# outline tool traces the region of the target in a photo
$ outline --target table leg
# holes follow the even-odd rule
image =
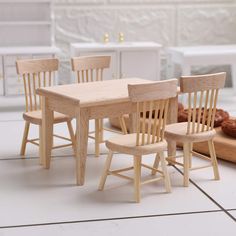
[[[178,96],[175,97],[170,99],[169,106],[169,112],[168,116],[167,123],[168,124],[176,123],[177,122],[178,112]],[[171,140],[168,140],[168,157],[176,156],[176,142]]]
[[[77,114],[76,121],[76,175],[77,185],[84,185],[85,177],[86,161],[87,155],[88,135],[89,125],[89,121],[88,110],[86,109],[80,109]]]
[[[51,154],[53,137],[53,111],[49,109],[48,105],[48,101],[46,97],[42,97],[42,135],[40,135],[40,145],[42,145],[42,147],[40,147],[40,155],[42,155],[40,158],[40,160],[42,160],[44,168],[49,169],[50,167]]]
[[[129,126],[130,128],[129,133],[135,133],[136,132],[137,124],[137,117],[136,113],[133,113],[129,114]]]

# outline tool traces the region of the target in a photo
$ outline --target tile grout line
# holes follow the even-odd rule
[[[10,160],[8,161],[17,160],[32,160],[39,159],[39,157],[37,156],[27,156],[24,158],[18,157],[0,158],[0,161],[6,161]],[[73,157],[74,154],[69,155],[65,154],[66,155],[62,155],[50,156],[54,159],[68,157]],[[101,153],[100,156],[104,156],[108,154],[107,153]],[[94,154],[87,154],[87,156],[94,156]]]
[[[40,223],[20,225],[4,226],[0,226],[0,229],[19,228],[28,227],[47,226],[52,225],[69,224],[84,223],[97,222],[106,221],[125,220],[133,219],[150,218],[159,217],[178,216],[183,215],[202,214],[209,213],[222,212],[222,210],[209,210],[207,211],[202,211],[190,212],[176,213],[172,213],[153,215],[148,215],[134,216],[120,217],[108,218],[96,219],[72,221],[51,222],[49,223]]]
[[[234,221],[236,222],[236,218],[231,214],[222,206],[207,193],[199,186],[192,180],[190,179],[188,180],[199,190],[210,200],[216,205],[227,215]],[[173,166],[177,171],[183,175],[183,172],[175,166]]]

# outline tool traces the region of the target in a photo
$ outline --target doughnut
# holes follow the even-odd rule
[[[216,112],[214,122],[214,127],[218,127],[221,126],[222,122],[229,119],[229,113],[225,111],[222,109],[216,109]],[[187,122],[188,120],[188,109],[184,109],[184,110],[178,112],[178,122]],[[200,122],[202,122],[204,109],[203,108],[200,110],[201,114]],[[197,122],[199,111],[199,109],[196,109],[196,120]],[[205,124],[207,124],[207,121],[209,109],[208,111],[207,109],[206,118]]]
[[[227,135],[232,136],[230,137],[236,138],[236,119],[229,119],[225,121],[224,121],[221,126],[222,131]]]

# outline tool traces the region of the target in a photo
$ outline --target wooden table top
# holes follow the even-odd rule
[[[80,104],[81,107],[87,107],[97,105],[103,105],[116,103],[125,102],[129,101],[128,90],[127,88],[128,84],[154,83],[158,81],[153,81],[136,78],[125,78],[127,79],[122,79],[102,81],[86,83],[62,85],[42,88],[37,89],[37,94],[47,97],[51,97],[59,100],[62,98],[72,101],[71,102]]]

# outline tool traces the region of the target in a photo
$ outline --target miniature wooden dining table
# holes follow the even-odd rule
[[[53,112],[56,111],[70,116],[76,119],[76,146],[75,150],[76,162],[76,179],[77,185],[84,185],[85,179],[88,137],[89,125],[89,120],[111,117],[118,117],[124,114],[129,114],[130,122],[131,132],[135,132],[136,123],[135,122],[135,107],[129,99],[128,92],[128,84],[154,83],[155,81],[146,80],[137,78],[125,78],[127,79],[122,79],[102,81],[87,83],[63,85],[41,88],[37,89],[37,93],[42,97],[42,131],[40,153],[43,163],[44,168],[50,169],[51,149],[52,149],[53,131]],[[173,123],[177,121],[177,97],[170,100],[169,109],[168,123]],[[174,143],[170,143],[168,150],[169,155],[174,155],[176,147]]]

